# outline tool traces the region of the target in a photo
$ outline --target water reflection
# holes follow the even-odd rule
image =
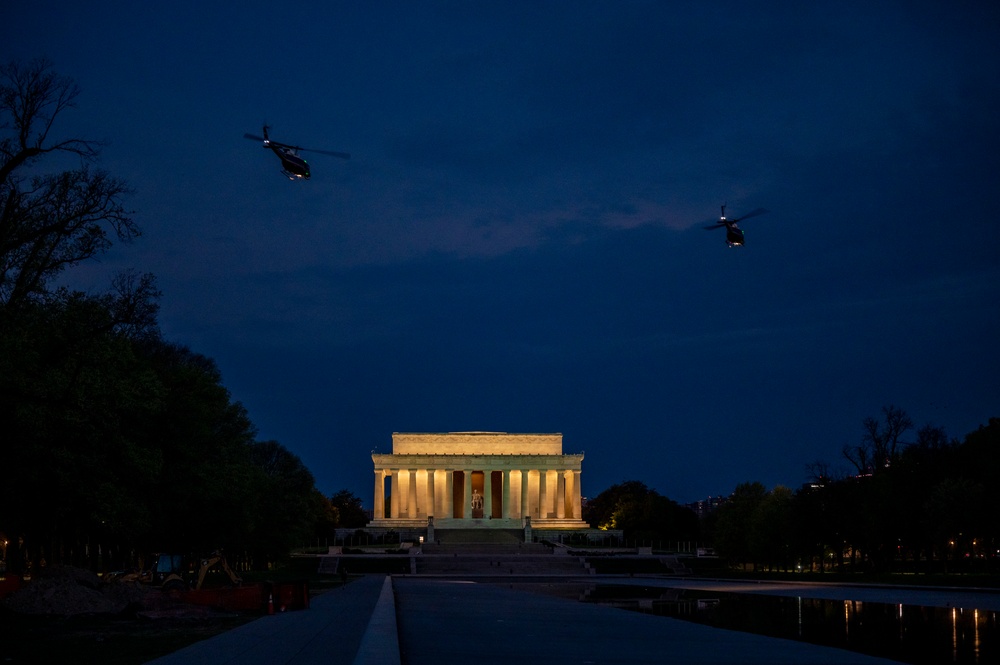
[[[855,651],[917,665],[946,663],[967,664],[1000,663],[1000,619],[995,611],[853,601],[692,590],[638,585],[591,585],[575,590],[579,600],[703,623],[718,627],[798,640]],[[568,589],[560,595],[570,595]]]

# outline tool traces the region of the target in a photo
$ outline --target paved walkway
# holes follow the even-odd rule
[[[373,575],[363,577],[344,586],[326,592],[311,599],[309,609],[265,616],[209,639],[196,643],[153,661],[157,665],[282,665],[350,665],[354,663],[399,663],[399,647],[395,640],[395,621],[389,577]]]
[[[310,609],[264,617],[151,662],[157,665],[221,664],[260,665],[316,665],[320,663],[378,665],[464,663],[479,665],[495,663],[682,663],[686,665],[721,664],[873,665],[893,662],[847,651],[788,640],[767,637],[526,592],[497,585],[435,579],[370,575],[313,598]],[[892,592],[902,602],[909,602],[905,592]]]

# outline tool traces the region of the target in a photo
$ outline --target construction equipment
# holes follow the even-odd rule
[[[147,570],[142,570],[106,577],[106,581],[137,582],[159,587],[165,590],[176,590],[201,589],[209,572],[218,565],[228,578],[232,587],[239,587],[242,583],[242,579],[228,564],[222,550],[217,550],[205,557],[200,558],[177,554],[160,553],[152,555],[152,566]]]
[[[195,588],[199,590],[202,586],[206,575],[210,569],[218,564],[228,577],[233,587],[239,587],[242,583],[242,578],[230,568],[221,550],[218,550],[208,557],[201,559]]]

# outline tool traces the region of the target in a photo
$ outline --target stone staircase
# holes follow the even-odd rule
[[[334,575],[338,573],[339,567],[339,557],[335,556],[319,556],[318,573],[321,574],[325,574]]]
[[[515,545],[522,544],[524,539],[524,532],[520,529],[455,529],[437,528],[435,532],[435,545]]]
[[[435,542],[422,544],[419,554],[412,557],[414,575],[466,577],[528,577],[541,576],[556,577],[585,576],[591,574],[582,558],[567,555],[565,550],[555,550],[543,543],[525,543],[523,529],[436,529]]]
[[[414,557],[414,574],[434,576],[483,577],[578,577],[592,575],[583,558],[549,553],[535,554],[514,550],[495,550],[488,553],[477,553],[429,554],[425,553]]]

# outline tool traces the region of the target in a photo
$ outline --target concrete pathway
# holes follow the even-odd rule
[[[370,575],[312,598],[309,609],[266,616],[209,639],[196,643],[150,662],[159,665],[282,665],[335,665],[399,663],[399,649],[395,639],[395,623],[390,579],[383,575]]]
[[[686,665],[728,664],[869,665],[893,662],[838,649],[733,631],[528,592],[497,585],[435,579],[369,575],[313,598],[310,609],[264,617],[151,662],[157,665],[221,664],[261,665],[317,665],[321,663],[371,665],[415,665],[451,663],[478,665],[517,663],[682,663]],[[912,602],[904,592],[892,592],[899,602]]]

